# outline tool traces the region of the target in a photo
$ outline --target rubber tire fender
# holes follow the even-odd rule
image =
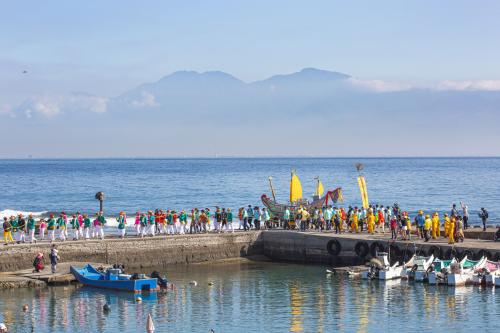
[[[476,254],[474,258],[475,260],[479,260],[484,256],[489,260],[493,259],[491,252],[485,249],[480,249]]]
[[[476,256],[476,255],[473,250],[468,249],[466,249],[462,251],[458,257],[460,260],[461,261],[467,254],[468,259],[469,259],[473,260]]]
[[[368,244],[365,242],[357,242],[354,249],[357,256],[361,258],[365,258],[369,253],[370,252]]]
[[[378,242],[373,242],[370,246],[370,255],[371,253],[372,257],[376,257],[377,252],[385,252],[385,248],[384,245]]]
[[[445,253],[444,255],[445,259],[451,260],[451,259],[455,258],[459,259],[461,254],[454,248],[449,248]]]
[[[402,252],[397,245],[393,245],[393,244],[389,246],[389,252],[388,250],[391,259],[401,259],[402,253]]]
[[[334,256],[338,256],[341,253],[342,247],[339,241],[335,239],[328,241],[327,245],[327,249],[328,253]]]
[[[438,246],[431,246],[428,251],[427,254],[430,255],[434,255],[434,258],[438,259],[442,258],[443,254],[443,250]]]

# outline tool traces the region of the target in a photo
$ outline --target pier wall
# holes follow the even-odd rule
[[[191,263],[262,254],[261,232],[239,232],[232,234],[203,234],[148,238],[108,239],[104,240],[74,241],[58,242],[57,246],[62,262],[91,262],[112,264],[117,263],[122,263],[127,267],[135,268],[148,267],[160,267],[171,264]],[[23,244],[12,246],[4,246],[0,248],[0,272],[15,271],[32,267],[33,260],[38,252],[45,253],[45,265],[50,265],[49,255],[51,247],[50,243],[39,243],[35,244]]]
[[[464,243],[458,243],[449,246],[445,241],[425,243],[419,240],[415,241],[395,241],[387,240],[387,235],[383,238],[370,236],[366,234],[346,234],[337,235],[330,233],[302,233],[291,231],[271,231],[262,233],[263,249],[263,254],[273,260],[301,263],[319,263],[334,266],[346,266],[361,265],[374,256],[377,252],[390,252],[392,261],[408,259],[414,253],[426,256],[432,254],[436,257],[442,258],[461,257],[465,255],[472,259],[479,259],[483,254],[492,260],[500,260],[500,242],[466,239]],[[362,243],[366,245],[357,245]]]

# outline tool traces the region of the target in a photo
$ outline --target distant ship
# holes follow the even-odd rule
[[[277,203],[275,195],[275,191],[272,184],[272,177],[269,177],[269,183],[272,195],[272,199],[265,194],[261,196],[262,203],[266,206],[273,217],[282,218],[287,207],[289,209],[291,214],[293,215],[295,211],[301,207],[310,210],[327,206],[331,203],[343,202],[342,189],[339,187],[334,190],[327,191],[324,195],[324,187],[318,176],[316,179],[316,189],[311,202],[306,199],[303,199],[302,194],[302,188],[301,183],[295,171],[291,171],[290,190],[290,198],[288,204]]]

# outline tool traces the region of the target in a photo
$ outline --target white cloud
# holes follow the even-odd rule
[[[159,105],[156,101],[155,95],[152,94],[148,92],[142,91],[141,94],[141,98],[138,100],[133,100],[131,103],[133,107],[141,108],[148,107],[154,107]]]
[[[413,86],[407,83],[395,82],[391,82],[380,80],[367,80],[359,79],[351,77],[346,80],[353,86],[373,91],[378,92],[390,92],[412,90]]]
[[[447,80],[445,81],[439,82],[435,88],[438,90],[444,90],[465,91],[500,91],[500,80],[488,80],[466,81],[455,81]]]
[[[52,95],[36,96],[31,98],[22,104],[18,109],[18,111],[24,112],[27,117],[30,118],[36,113],[48,118],[56,116],[62,113],[71,112],[84,112],[103,113],[107,111],[108,99],[109,98],[84,94],[78,94],[65,95]]]

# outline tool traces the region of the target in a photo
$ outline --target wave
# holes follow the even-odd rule
[[[38,218],[43,216],[47,214],[49,212],[45,211],[39,212],[35,212],[16,210],[10,209],[6,209],[1,211],[0,212],[0,219],[4,220],[2,219],[5,217],[16,216],[20,214],[23,214],[23,216],[26,216],[30,214],[33,214],[33,217]]]

